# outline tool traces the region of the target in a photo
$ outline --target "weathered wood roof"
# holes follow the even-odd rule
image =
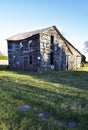
[[[18,33],[18,34],[8,38],[7,40],[9,41],[13,41],[22,40],[28,38],[32,36],[40,33],[45,30],[49,28],[50,27],[38,30],[35,30],[30,32]]]
[[[56,30],[59,35],[63,40],[66,45],[71,53],[72,53],[71,48],[70,50],[69,45],[73,47],[79,54],[81,54],[78,49],[75,48],[69,41],[64,38],[66,37],[63,37],[63,36],[60,32],[56,26],[52,26],[50,27],[38,30],[35,30],[30,32],[18,33],[18,34],[8,38],[7,41],[17,41],[21,40],[26,39],[37,34],[39,34],[43,32],[43,31],[48,29],[52,27]]]

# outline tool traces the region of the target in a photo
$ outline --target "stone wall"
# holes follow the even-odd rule
[[[36,36],[30,37],[30,38],[18,41],[8,41],[8,51],[9,65],[11,69],[16,69],[25,70],[34,71],[38,71],[40,68],[41,63],[40,65],[40,59],[38,59],[40,56],[40,50],[39,39],[39,35],[34,35]],[[31,43],[31,45],[27,45],[30,43]],[[22,44],[21,46],[19,45]],[[10,47],[11,46],[13,47]]]
[[[48,29],[44,31],[42,31],[44,32],[40,34],[40,47],[42,59],[42,69],[45,70],[49,70],[53,67],[52,66],[50,62],[50,53],[53,51],[54,56],[54,60],[53,69],[58,70],[70,70],[80,67],[81,59],[81,54],[71,45],[62,39],[62,38],[58,33],[53,27],[52,27]],[[54,38],[53,50],[51,48],[51,36],[55,37]]]
[[[58,71],[61,70],[69,70],[74,69],[79,67],[81,62],[81,55],[73,46],[63,39],[56,29],[55,30],[54,26],[43,31],[42,30],[40,34],[37,34],[29,38],[23,40],[13,41],[8,41],[8,51],[9,65],[11,69],[19,69],[33,71],[44,71],[53,69]]]
[[[53,28],[50,28],[46,30],[42,33],[40,35],[40,44],[42,59],[42,69],[47,70],[53,69],[52,68],[52,66],[50,62],[50,53],[53,51],[54,57],[54,61],[53,68],[56,70],[65,70],[67,69],[66,56],[67,55],[71,55],[71,54],[68,49],[64,42],[58,34],[56,30],[52,27]],[[53,49],[52,51],[51,46],[51,36],[55,37],[54,38]]]

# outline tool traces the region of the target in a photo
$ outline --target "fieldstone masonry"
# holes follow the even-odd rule
[[[80,67],[81,59],[81,53],[71,44],[66,40],[55,26],[53,26],[48,28],[47,28],[31,32],[18,34],[14,36],[7,39],[8,47],[9,67],[10,66],[11,69],[18,69],[32,71],[38,71],[36,72],[51,70],[58,70],[56,71],[63,70],[71,70]]]

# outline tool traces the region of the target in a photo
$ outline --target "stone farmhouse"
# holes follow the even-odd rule
[[[54,70],[58,71],[61,70],[72,70],[80,67],[81,60],[82,54],[68,41],[67,41],[59,31],[56,26],[53,26],[46,28],[30,32],[20,33],[7,39],[8,49],[8,53],[9,67],[12,69],[16,69],[32,71],[41,72],[41,71]]]

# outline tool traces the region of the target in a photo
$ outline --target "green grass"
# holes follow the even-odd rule
[[[36,73],[13,71],[0,71],[0,130],[73,130],[71,129],[78,130],[88,130],[88,72],[86,71],[84,66],[84,70],[79,69],[76,71],[69,71],[61,72],[63,71],[57,72],[53,71],[41,73]],[[31,110],[24,112],[17,109],[18,105],[19,107],[21,105],[28,105],[32,106],[32,110]],[[66,122],[73,121],[77,122],[77,126],[75,128],[71,128],[63,124],[62,122]],[[39,117],[38,116],[39,111],[40,112],[48,113],[50,115],[48,119]]]
[[[84,64],[84,67],[81,67],[77,70],[81,71],[83,70],[84,71],[88,71],[88,63]]]
[[[6,56],[0,56],[0,60],[8,60],[8,57]]]

